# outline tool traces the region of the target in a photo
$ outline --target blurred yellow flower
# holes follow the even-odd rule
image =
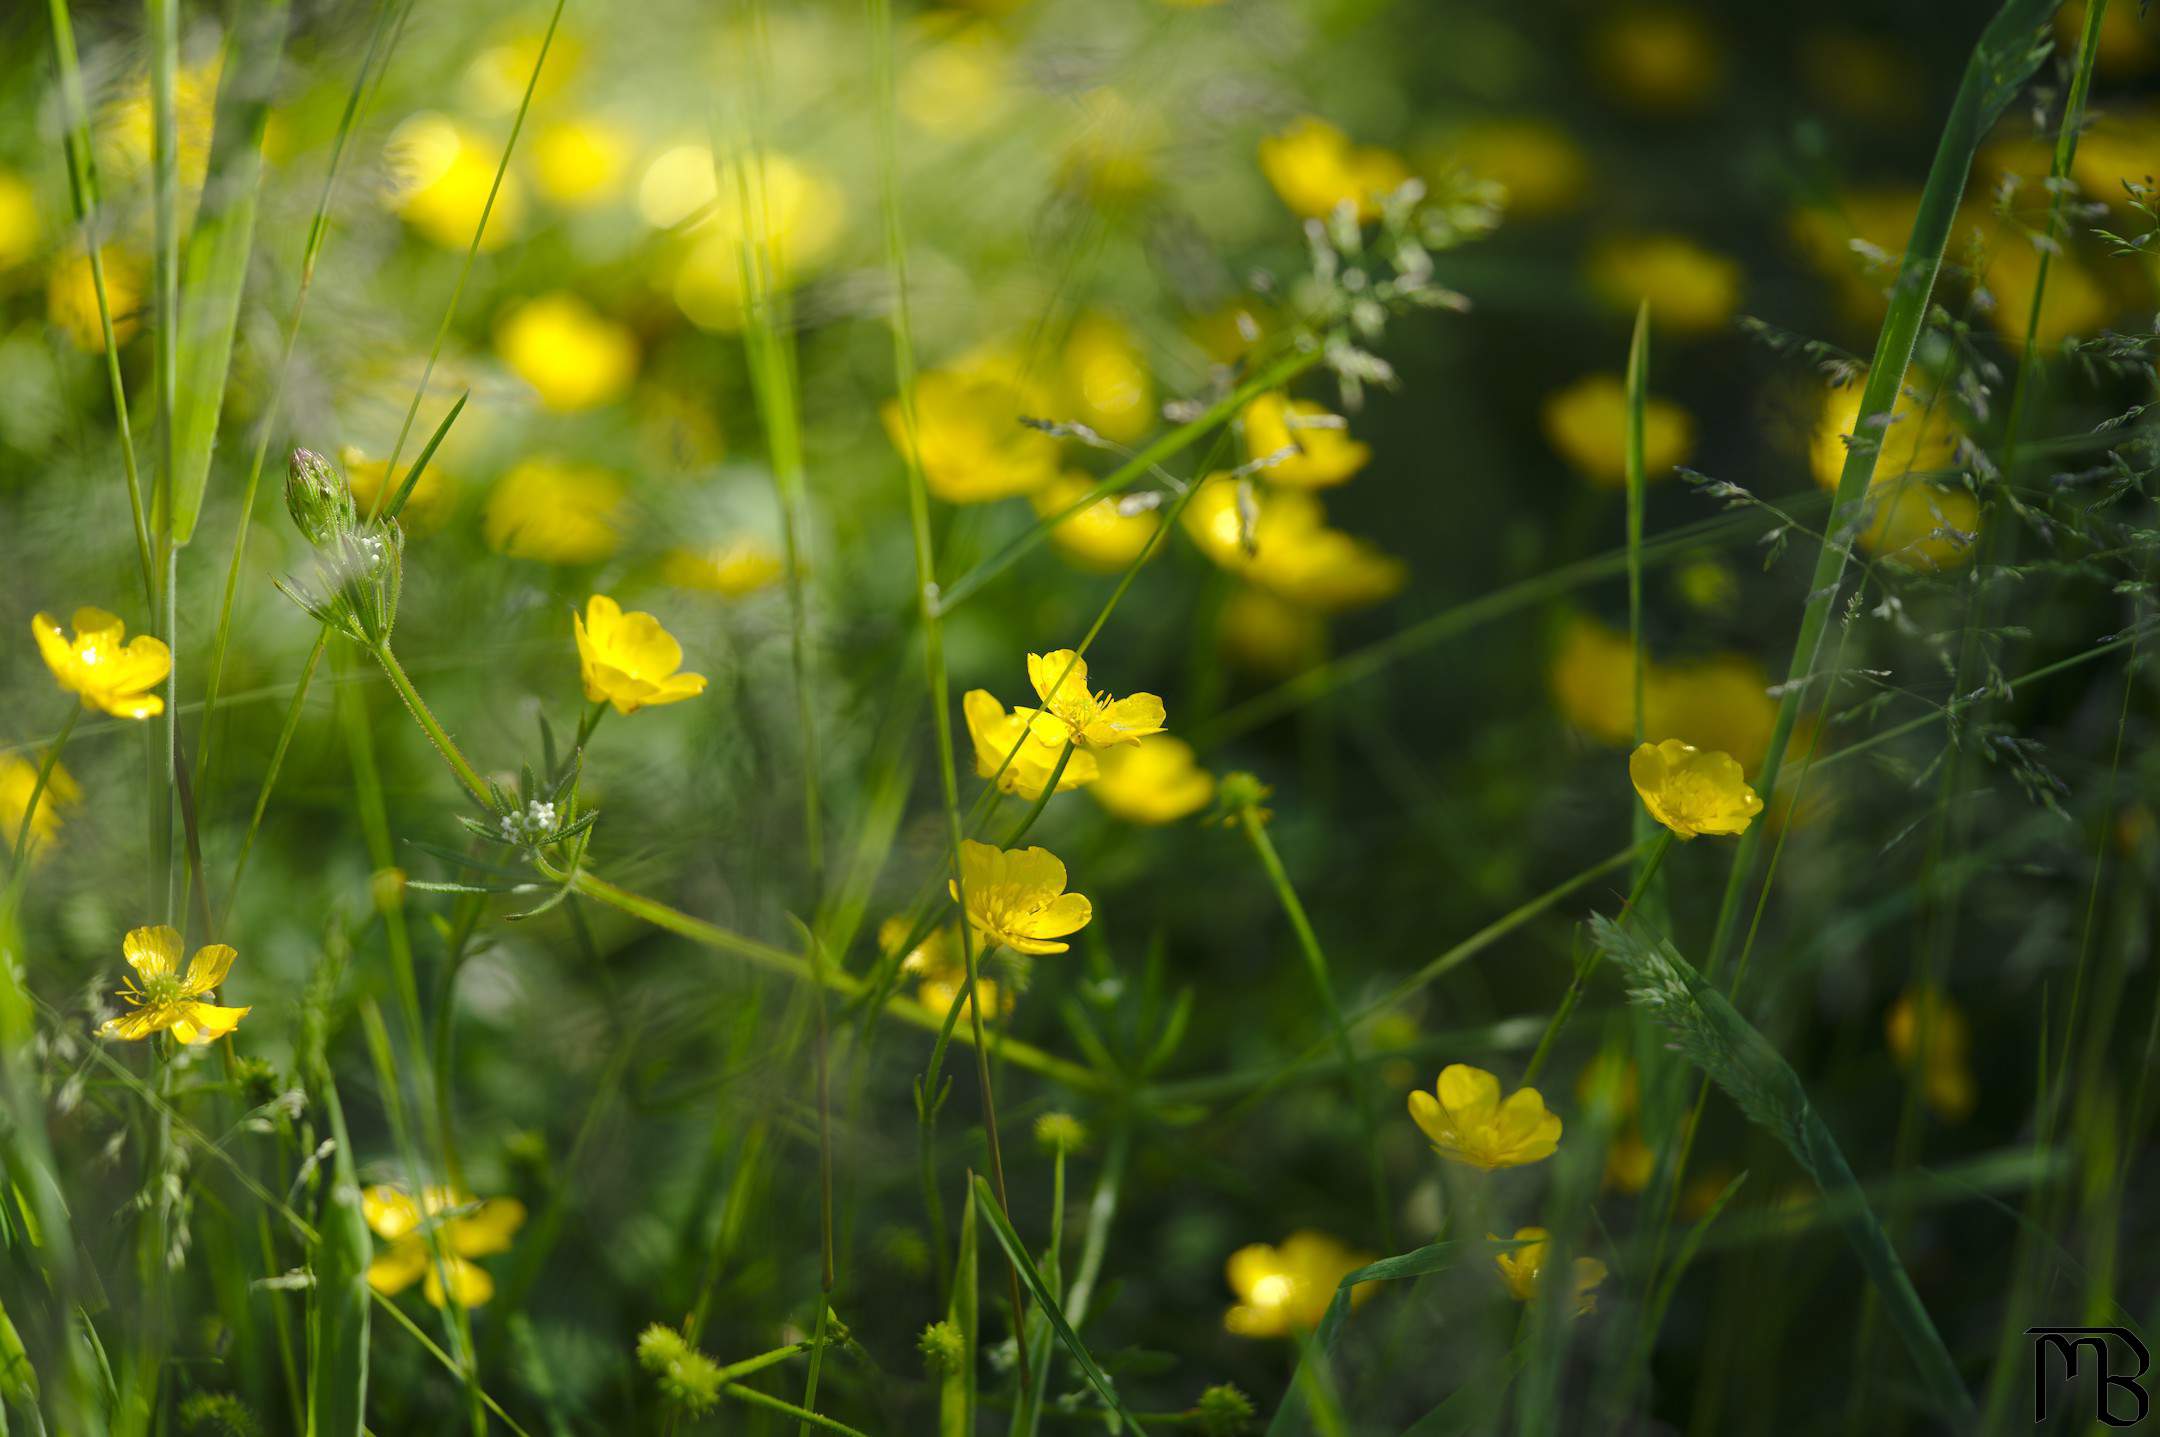
[[[1603,1184],[1608,1189],[1630,1194],[1639,1194],[1647,1188],[1655,1172],[1657,1157],[1645,1141],[1638,1125],[1631,1123],[1611,1139],[1607,1148]]]
[[[419,1200],[401,1189],[378,1184],[362,1191],[362,1211],[370,1229],[389,1246],[372,1260],[366,1275],[372,1289],[392,1297],[422,1278],[425,1298],[432,1306],[444,1307],[447,1295],[461,1307],[480,1306],[495,1294],[491,1277],[471,1259],[505,1252],[527,1216],[525,1206],[513,1197],[478,1200],[443,1186],[425,1187]],[[426,1232],[432,1226],[439,1240],[440,1262]]]
[[[38,763],[23,755],[0,753],[0,842],[10,854],[37,785]],[[28,831],[28,844],[34,857],[41,857],[44,849],[56,838],[61,824],[61,809],[80,802],[80,787],[64,767],[55,761],[49,774]]]
[[[902,958],[901,970],[917,978],[916,998],[927,1009],[942,1018],[959,1001],[958,1022],[970,1022],[973,1004],[961,997],[966,987],[966,968],[954,928],[936,928]],[[1014,992],[978,971],[976,985],[988,1014],[1009,1014],[1017,1003]],[[882,922],[878,935],[881,948],[888,954],[894,953],[907,938],[910,925],[903,915],[895,915]]]
[[[1547,397],[1541,410],[1546,436],[1556,451],[1582,476],[1601,487],[1624,487],[1626,480],[1626,442],[1627,404],[1625,383],[1619,375],[1597,374],[1585,377]],[[1644,409],[1644,453],[1646,482],[1662,480],[1689,457],[1693,441],[1693,420],[1686,410],[1672,401],[1646,395]]]
[[[708,680],[699,673],[678,672],[684,659],[681,646],[649,612],[624,612],[610,596],[591,594],[584,616],[572,615],[585,695],[589,702],[611,704],[618,713],[628,715],[642,707],[668,705],[703,693]]]
[[[96,153],[106,183],[134,181],[144,176],[152,166],[154,130],[151,82],[147,74],[135,76],[121,96],[108,105],[97,126]],[[176,157],[179,181],[184,191],[199,191],[207,170],[222,59],[215,55],[205,63],[181,66],[175,78]]]
[[[1348,203],[1361,222],[1378,218],[1382,200],[1411,177],[1408,167],[1396,154],[1383,149],[1354,146],[1342,129],[1309,114],[1298,118],[1280,132],[1260,140],[1258,152],[1261,170],[1289,210],[1304,218],[1326,218],[1339,204]]]
[[[72,252],[55,258],[48,279],[47,295],[48,319],[77,349],[99,355],[105,348],[93,268],[86,253]],[[143,296],[143,263],[131,252],[111,245],[100,249],[106,297],[116,343],[124,344],[137,332]]]
[[[1654,234],[1602,241],[1586,260],[1587,279],[1600,298],[1616,309],[1632,313],[1643,300],[1649,303],[1653,322],[1660,331],[1687,334],[1704,333],[1724,327],[1739,305],[1742,275],[1739,263],[1679,235]]]
[[[0,274],[20,266],[36,254],[41,239],[41,223],[34,191],[24,179],[11,171],[0,171]]]
[[[181,935],[169,925],[135,928],[123,938],[123,954],[134,971],[118,994],[133,1010],[107,1021],[100,1029],[100,1035],[133,1041],[169,1030],[181,1045],[202,1046],[231,1033],[251,1007],[222,1007],[207,1001],[225,978],[237,954],[231,946],[213,943],[197,949],[183,974],[179,964],[184,947]]]
[[[1330,1235],[1303,1229],[1290,1235],[1281,1245],[1252,1244],[1235,1251],[1226,1262],[1225,1275],[1238,1300],[1224,1315],[1224,1329],[1235,1336],[1272,1339],[1311,1331],[1320,1322],[1346,1275],[1375,1261],[1372,1254],[1354,1251]],[[1352,1289],[1351,1303],[1354,1308],[1371,1295],[1375,1288],[1367,1282]]]
[[[1645,683],[1645,735],[1657,740],[1678,738],[1706,751],[1720,751],[1733,755],[1746,773],[1753,773],[1766,755],[1777,712],[1777,701],[1770,696],[1770,677],[1756,660],[1736,653],[1652,666]]]
[[[448,516],[455,502],[455,489],[444,468],[440,452],[429,460],[398,518],[401,525],[410,532],[424,532],[439,527]],[[355,445],[344,445],[338,455],[359,513],[373,513],[378,502],[388,504],[388,494],[379,499],[387,474],[387,458],[371,458]]]
[[[1147,434],[1154,421],[1153,384],[1139,340],[1125,324],[1102,313],[1088,313],[1076,320],[1065,344],[1062,362],[1064,405],[1058,418],[1076,420],[1116,443],[1132,443]]]
[[[2006,343],[2022,347],[2029,327],[2041,346],[2057,346],[2070,337],[2096,333],[2115,312],[2114,300],[2089,269],[2064,253],[2057,253],[2049,263],[2037,325],[2032,314],[2032,303],[2040,278],[2040,252],[2033,237],[2017,226],[1991,221],[1980,227],[1986,238],[1986,261],[1978,279],[1994,302],[1986,314]],[[2137,172],[2140,177],[2160,170],[2160,149],[2151,149]],[[2143,144],[2160,145],[2160,128],[2143,139]],[[2116,198],[2124,194],[2119,185],[2109,185]]]
[[[1251,549],[1240,540],[1243,533],[1235,484],[1223,475],[1210,475],[1188,503],[1183,523],[1199,548],[1215,562],[1297,607],[1331,613],[1376,603],[1398,592],[1408,577],[1405,565],[1367,542],[1326,526],[1321,500],[1307,491],[1277,487],[1255,496],[1257,515],[1250,531]]]
[[[1940,989],[1930,987],[1903,992],[1886,1015],[1886,1040],[1898,1065],[1909,1070],[1919,1058],[1923,1043],[1922,1024],[1927,1025],[1922,1093],[1929,1106],[1947,1121],[1958,1122],[1969,1116],[1976,1102],[1976,1083],[1970,1060],[1971,1032],[1965,1012]]]
[[[964,881],[966,917],[986,947],[1002,945],[1021,953],[1040,955],[1066,952],[1070,945],[1059,940],[1085,927],[1092,917],[1092,905],[1084,895],[1066,892],[1067,874],[1064,864],[1047,850],[1039,847],[1010,851],[971,840],[962,840],[961,874]],[[957,900],[960,884],[949,884]]]
[[[1197,763],[1192,745],[1166,732],[1145,738],[1136,745],[1105,750],[1101,760],[1101,776],[1090,791],[1108,812],[1129,822],[1147,825],[1169,824],[1205,807],[1215,795],[1214,775]]]
[[[1051,532],[1052,543],[1081,566],[1104,572],[1122,571],[1140,556],[1158,529],[1160,520],[1151,509],[1129,514],[1121,511],[1119,495],[1098,499],[1058,524]],[[1064,473],[1028,497],[1038,516],[1049,519],[1079,501],[1095,486],[1088,476]]]
[[[1739,581],[1730,567],[1714,559],[1702,558],[1689,561],[1676,570],[1672,580],[1675,590],[1689,606],[1707,613],[1723,613],[1739,600]]]
[[[1407,1100],[1411,1117],[1442,1157],[1488,1171],[1539,1162],[1555,1151],[1562,1132],[1561,1118],[1549,1112],[1537,1088],[1522,1087],[1502,1101],[1499,1079],[1490,1072],[1464,1064],[1451,1064],[1441,1071],[1434,1092],[1413,1091]]]
[[[2112,79],[2136,75],[2150,69],[2160,56],[2160,19],[2144,7],[2116,3],[2109,4],[2102,16],[2096,56],[2096,70]],[[2058,53],[2074,55],[2082,37],[2089,0],[2066,0],[2054,14]]]
[[[1544,217],[1577,206],[1589,187],[1590,163],[1579,145],[1562,127],[1532,116],[1474,120],[1449,134],[1428,168],[1458,167],[1477,177],[1499,183],[1506,192],[1506,214],[1510,220]]]
[[[1684,842],[1706,834],[1724,836],[1741,834],[1763,807],[1761,799],[1745,781],[1741,765],[1727,753],[1700,750],[1680,739],[1667,739],[1658,743],[1644,742],[1629,758],[1629,776],[1650,815]]]
[[[1895,275],[1897,259],[1902,255],[1918,210],[1919,194],[1915,188],[1863,188],[1838,194],[1828,203],[1796,211],[1789,224],[1794,242],[1805,258],[1834,285],[1840,309],[1849,323],[1872,325],[1884,310],[1886,292]]]
[[[489,218],[478,247],[483,254],[497,251],[516,234],[524,214],[523,189],[515,174],[505,172],[498,190],[494,184],[501,154],[453,118],[427,110],[408,117],[391,133],[385,153],[392,180],[386,202],[412,227],[437,246],[461,251],[470,245],[484,210]],[[492,209],[488,204],[491,189],[495,191]]]
[[[491,548],[508,556],[566,565],[590,563],[613,555],[622,540],[617,526],[626,498],[622,480],[602,469],[547,457],[523,459],[500,479],[488,498],[483,519],[484,537]]]
[[[32,630],[41,655],[62,688],[81,697],[82,703],[118,717],[141,719],[162,713],[165,701],[153,690],[171,671],[171,655],[165,643],[152,635],[140,635],[126,641],[124,622],[109,612],[86,605],[73,612],[71,635],[63,632],[57,621],[42,611],[33,616]]]
[[[1097,86],[1078,97],[1082,120],[1062,162],[1068,181],[1095,203],[1112,208],[1128,204],[1147,193],[1156,179],[1155,153],[1164,139],[1164,122],[1158,110],[1107,86]]]
[[[786,574],[784,558],[774,546],[755,538],[739,536],[731,540],[695,548],[678,547],[667,552],[662,565],[662,578],[671,585],[717,593],[730,598],[742,597],[771,586]]]
[[[509,27],[504,37],[478,50],[467,64],[464,76],[466,99],[483,113],[510,114],[520,107],[530,85],[536,110],[544,112],[549,101],[562,94],[582,66],[583,43],[566,29],[558,29],[550,41],[543,27],[528,24]],[[548,44],[543,65],[541,47]]]
[[[1212,364],[1233,365],[1245,358],[1269,331],[1271,322],[1268,307],[1248,295],[1189,316],[1185,326],[1188,335]]]
[[[1524,1227],[1515,1231],[1514,1240],[1522,1245],[1496,1254],[1495,1262],[1510,1293],[1516,1300],[1526,1302],[1537,1296],[1540,1278],[1549,1248],[1549,1232],[1541,1227]],[[1572,1299],[1576,1316],[1586,1315],[1596,1310],[1595,1290],[1607,1276],[1607,1267],[1602,1261],[1589,1257],[1577,1257],[1574,1262]],[[1504,1241],[1496,1235],[1487,1234],[1493,1242]]]
[[[1318,488],[1344,483],[1366,465],[1371,456],[1370,445],[1349,438],[1346,421],[1314,402],[1292,399],[1278,391],[1257,395],[1242,412],[1244,444],[1249,464],[1289,450],[1288,455],[1258,472],[1270,482],[1305,488]]]
[[[2124,181],[2148,186],[2160,171],[2160,109],[2153,108],[2111,109],[2095,118],[2080,136],[2070,172],[2090,199],[2120,208],[2128,198]]]
[[[1978,501],[1963,486],[1934,482],[1961,467],[1959,449],[1962,436],[1942,402],[1924,403],[1902,389],[1886,424],[1879,430],[1875,465],[1868,492],[1869,524],[1859,537],[1863,547],[1905,567],[1954,568],[1970,559],[1971,545],[1958,537],[1975,533],[1979,523]],[[1811,450],[1811,466],[1818,485],[1835,491],[1857,425],[1863,393],[1857,384],[1828,392]]]
[[[842,230],[845,196],[833,182],[802,160],[767,151],[759,163],[744,165],[725,159],[716,171],[711,150],[695,144],[670,149],[651,161],[640,184],[639,206],[648,223],[660,228],[687,226],[687,243],[673,276],[672,291],[677,305],[692,322],[707,330],[730,331],[740,328],[743,319],[745,246],[755,250],[766,285],[784,291],[824,261]]]
[[[971,24],[924,26],[917,33],[919,47],[908,57],[897,78],[895,101],[899,113],[918,129],[942,139],[957,139],[983,133],[997,124],[1010,107],[1013,90],[1009,45],[992,25]]]
[[[1095,750],[1135,742],[1164,729],[1165,713],[1163,701],[1153,693],[1136,693],[1124,698],[1114,698],[1106,691],[1099,694],[1089,690],[1087,662],[1072,649],[1059,649],[1043,655],[1028,653],[1027,664],[1030,681],[1048,714],[1065,725],[1075,742]]]
[[[1609,16],[1592,36],[1594,68],[1608,92],[1623,103],[1652,114],[1671,116],[1699,111],[1717,97],[1724,85],[1724,62],[1716,42],[1699,17],[1684,10],[1659,6],[1624,10]]]
[[[1621,744],[1634,736],[1633,647],[1628,636],[1585,616],[1574,616],[1564,625],[1548,670],[1548,683],[1560,715],[1576,730],[1605,744]],[[1646,664],[1644,706],[1647,714],[1650,679]]]
[[[1587,1109],[1601,1111],[1608,1119],[1632,1116],[1640,1108],[1640,1083],[1636,1063],[1622,1053],[1607,1049],[1599,1051],[1584,1067],[1576,1084],[1577,1099]]]
[[[536,392],[546,409],[572,413],[606,404],[626,393],[638,369],[638,343],[629,328],[597,313],[581,298],[565,291],[540,295],[515,307],[496,325],[496,350],[508,366]]]
[[[995,778],[998,791],[1032,801],[1040,798],[1065,749],[1069,731],[1056,718],[1035,709],[1021,708],[1009,712],[988,690],[974,689],[963,696],[963,714],[974,749],[978,777]],[[1057,792],[1065,792],[1094,781],[1099,773],[1096,755],[1076,746],[1058,779]]]
[[[1022,424],[1023,417],[1044,417],[1051,407],[1043,387],[1028,378],[1015,358],[998,349],[980,350],[947,367],[919,375],[912,396],[918,443],[918,460],[930,493],[949,503],[978,503],[1030,493],[1050,483],[1058,472],[1058,443],[1046,433]],[[880,416],[895,447],[907,452],[905,416],[898,400],[887,400]]]
[[[1223,603],[1217,619],[1219,641],[1226,655],[1242,666],[1264,675],[1287,676],[1301,671],[1319,659],[1325,643],[1325,625],[1320,616],[1253,584],[1239,584]]]
[[[621,191],[631,156],[631,140],[619,127],[603,119],[590,116],[561,120],[541,127],[532,139],[535,186],[548,201],[567,209],[590,209],[614,199]]]

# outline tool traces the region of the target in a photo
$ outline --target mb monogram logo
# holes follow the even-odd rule
[[[2063,1381],[2072,1382],[2079,1376],[2081,1350],[2088,1349],[2095,1360],[2094,1417],[2110,1427],[2127,1427],[2143,1423],[2149,1412],[2149,1397],[2140,1380],[2151,1364],[2148,1349],[2130,1330],[2118,1327],[2034,1327],[2025,1330],[2032,1339],[2034,1423],[2045,1422],[2048,1416],[2050,1351],[2060,1353]],[[2127,1373],[2114,1372],[2112,1338],[2135,1361],[2135,1370]],[[2119,1411],[2134,1404],[2134,1412]]]

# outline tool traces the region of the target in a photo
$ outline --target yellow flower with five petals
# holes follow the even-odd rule
[[[445,1306],[446,1291],[462,1308],[482,1305],[494,1295],[494,1284],[487,1272],[469,1259],[504,1252],[526,1217],[525,1205],[513,1198],[495,1198],[479,1201],[441,1185],[425,1188],[419,1199],[396,1187],[375,1184],[362,1192],[362,1212],[370,1228],[389,1245],[370,1262],[366,1279],[377,1292],[391,1297],[424,1277],[424,1295],[431,1306]],[[440,1239],[440,1264],[427,1234],[432,1225]]]
[[[963,714],[974,747],[978,777],[994,778],[999,791],[1032,801],[1041,798],[1068,741],[1068,729],[1056,718],[1037,709],[1017,708],[1008,713],[994,695],[978,688],[963,695]],[[1096,780],[1099,770],[1095,754],[1076,746],[1058,777],[1055,791],[1064,792]]]
[[[1279,454],[1286,454],[1260,471],[1268,481],[1301,488],[1319,488],[1343,483],[1362,469],[1371,457],[1371,446],[1349,437],[1346,421],[1314,402],[1290,398],[1277,390],[1254,397],[1241,413],[1247,462],[1257,464]]]
[[[1027,660],[1030,680],[1047,713],[1064,723],[1078,744],[1097,749],[1137,741],[1164,730],[1165,709],[1160,697],[1147,693],[1136,693],[1124,698],[1113,698],[1106,692],[1098,694],[1089,690],[1087,663],[1073,649],[1060,649],[1043,655],[1029,654]]]
[[[1629,763],[1629,775],[1649,814],[1684,842],[1706,834],[1724,836],[1742,834],[1763,807],[1762,800],[1746,782],[1740,763],[1727,753],[1701,750],[1677,738],[1653,744],[1645,742],[1632,753]]]
[[[1092,905],[1084,895],[1066,892],[1067,872],[1064,864],[1047,850],[1039,847],[1009,851],[971,840],[963,840],[960,865],[967,919],[986,945],[1003,945],[1021,953],[1039,955],[1066,952],[1070,945],[1058,940],[1086,926],[1092,916]],[[960,884],[951,884],[955,899],[961,896]]]
[[[708,680],[699,673],[678,672],[684,658],[681,647],[652,614],[636,611],[626,613],[606,594],[594,594],[589,598],[585,615],[572,615],[586,699],[608,703],[625,716],[643,707],[674,703],[702,693]]]
[[[1213,798],[1216,786],[1213,774],[1197,763],[1192,745],[1167,733],[1148,736],[1134,745],[1107,749],[1101,757],[1101,777],[1090,791],[1108,812],[1131,823],[1158,825],[1174,822],[1204,808]]]
[[[197,950],[183,974],[179,965],[184,943],[180,934],[168,925],[135,928],[123,938],[123,953],[134,971],[119,994],[134,1010],[109,1020],[100,1029],[101,1035],[135,1042],[169,1029],[179,1043],[200,1047],[232,1032],[251,1007],[221,1007],[206,1000],[225,978],[237,954],[231,946],[211,943]]]
[[[1495,1255],[1495,1262],[1510,1293],[1516,1300],[1527,1302],[1537,1296],[1543,1267],[1550,1249],[1548,1231],[1539,1227],[1524,1227],[1515,1231],[1514,1241],[1520,1245]],[[1577,1257],[1574,1261],[1573,1297],[1576,1316],[1586,1315],[1596,1309],[1595,1290],[1607,1276],[1607,1266],[1597,1258]],[[1503,1241],[1495,1235],[1487,1234],[1494,1242]]]
[[[1541,1161],[1555,1152],[1562,1130],[1561,1118],[1549,1112],[1537,1088],[1523,1087],[1503,1100],[1496,1075],[1465,1064],[1451,1064],[1441,1071],[1434,1092],[1414,1091],[1408,1097],[1410,1116],[1443,1157],[1489,1171]]]
[[[1301,1229],[1278,1245],[1255,1243],[1236,1250],[1226,1262],[1225,1275],[1238,1300],[1224,1315],[1224,1328],[1233,1335],[1268,1339],[1311,1330],[1319,1324],[1344,1277],[1374,1260],[1370,1254],[1354,1252],[1338,1239],[1320,1232]],[[1361,1284],[1352,1289],[1352,1306],[1359,1304],[1376,1289],[1372,1284]]]
[[[171,672],[171,653],[161,640],[145,634],[124,642],[124,622],[105,610],[87,606],[77,609],[72,617],[73,635],[64,633],[57,621],[42,611],[34,616],[32,628],[40,652],[61,687],[81,697],[83,704],[122,718],[148,718],[163,712],[164,702],[153,690]]]

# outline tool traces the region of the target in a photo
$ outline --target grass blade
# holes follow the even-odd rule
[[[1268,1437],[1287,1437],[1298,1429],[1296,1394],[1302,1391],[1306,1362],[1313,1357],[1324,1359],[1332,1348],[1349,1313],[1354,1288],[1363,1283],[1421,1277],[1451,1266],[1462,1243],[1449,1240],[1426,1245],[1410,1252],[1378,1260],[1344,1276],[1305,1349],[1289,1392],[1267,1429]]]
[[[459,396],[442,419],[384,511],[384,518],[395,520],[405,507],[432,458],[470,398],[470,390]]]
[[[308,1308],[307,1437],[360,1437],[365,1412],[368,1377],[371,1296],[366,1274],[373,1247],[360,1207],[357,1173],[338,1095],[326,1063],[315,1073],[313,1102],[326,1114],[334,1144],[329,1185],[319,1222]]]

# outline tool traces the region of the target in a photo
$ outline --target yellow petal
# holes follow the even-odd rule
[[[94,645],[98,647],[117,646],[121,643],[125,628],[123,621],[116,615],[95,606],[82,606],[75,611],[71,620],[78,648]]]
[[[138,1041],[173,1025],[178,1015],[177,1010],[169,1005],[154,1005],[141,1008],[107,1021],[100,1029],[101,1035],[129,1041]]]
[[[377,1255],[367,1268],[367,1280],[372,1288],[386,1296],[392,1296],[408,1287],[424,1273],[429,1262],[424,1243],[417,1237],[396,1242],[387,1250]]]
[[[1092,918],[1092,904],[1086,896],[1076,893],[1068,893],[1060,896],[1033,915],[1024,925],[1027,936],[1039,939],[1057,938],[1073,933],[1086,926]]]
[[[1088,693],[1088,673],[1086,661],[1071,649],[1059,649],[1043,655],[1029,654],[1027,660],[1030,682],[1039,697],[1046,706],[1059,701],[1085,700]]]
[[[1500,1104],[1500,1086],[1497,1078],[1489,1072],[1465,1064],[1451,1064],[1440,1073],[1436,1089],[1439,1103],[1457,1128],[1480,1125],[1490,1120]]]
[[[493,1297],[494,1285],[488,1274],[478,1266],[459,1257],[446,1256],[439,1266],[430,1260],[424,1269],[425,1277],[424,1294],[429,1302],[436,1307],[444,1306],[444,1277],[447,1276],[450,1291],[459,1306],[468,1308],[483,1305]]]
[[[400,1189],[386,1185],[372,1185],[362,1192],[363,1215],[369,1226],[377,1235],[387,1240],[395,1240],[412,1233],[421,1220],[421,1211],[412,1197]]]
[[[178,1013],[172,1025],[173,1034],[179,1042],[192,1046],[205,1045],[231,1033],[250,1010],[249,1006],[226,1007],[196,1002],[178,1005]]]
[[[123,938],[123,953],[126,959],[143,979],[148,980],[171,976],[177,973],[183,949],[182,936],[170,925],[153,925],[132,930]]]
[[[208,944],[197,950],[190,963],[183,986],[183,992],[191,996],[197,996],[210,992],[223,982],[237,956],[235,948],[224,944]]]
[[[481,1203],[472,1214],[452,1219],[446,1224],[446,1240],[456,1253],[466,1257],[480,1257],[504,1251],[510,1246],[512,1236],[526,1220],[527,1211],[523,1203],[513,1198],[491,1198]]]

